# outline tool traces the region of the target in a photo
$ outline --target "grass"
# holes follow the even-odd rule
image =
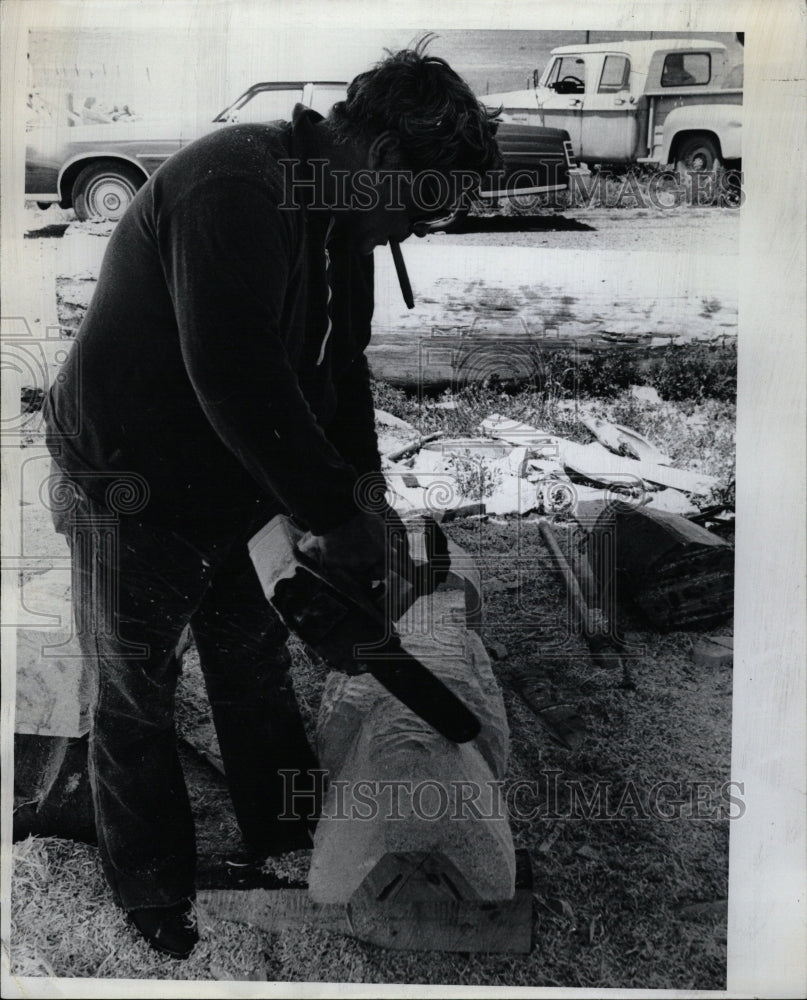
[[[257,931],[222,921],[211,921],[201,929],[203,938],[188,963],[157,955],[126,922],[123,914],[110,899],[95,847],[54,838],[30,838],[14,845],[11,939],[13,943],[13,973],[17,976],[53,976],[148,979],[250,979],[261,973],[265,943]]]

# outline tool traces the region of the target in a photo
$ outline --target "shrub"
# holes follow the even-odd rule
[[[586,397],[600,397],[611,398],[630,385],[643,381],[636,360],[629,354],[613,354],[597,358],[587,358],[576,364],[574,354],[569,351],[558,351],[548,356],[544,362],[544,378],[547,392],[561,398]]]
[[[653,371],[651,383],[663,398],[677,401],[689,399],[699,401],[709,398],[731,402],[736,398],[737,380],[737,355],[736,344],[732,343],[727,345],[697,344],[667,347],[660,363]]]

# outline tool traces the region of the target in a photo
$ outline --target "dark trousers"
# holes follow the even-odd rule
[[[304,731],[290,681],[286,630],[264,597],[245,544],[267,518],[216,536],[190,538],[127,514],[115,514],[72,485],[73,504],[53,518],[72,545],[74,618],[92,684],[89,759],[98,841],[105,873],[117,903],[127,910],[148,906],[167,906],[194,894],[195,838],[189,800],[177,752],[174,718],[175,691],[180,668],[175,649],[185,626],[189,624],[197,646],[236,817],[246,842],[265,853],[301,834],[304,821],[278,821],[284,807],[283,769],[307,770],[318,766]]]

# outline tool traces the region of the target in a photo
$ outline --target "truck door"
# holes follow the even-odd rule
[[[626,55],[608,54],[604,59],[598,81],[592,81],[584,97],[582,112],[582,127],[580,159],[589,162],[624,162],[630,160],[635,152],[638,135],[637,109],[635,99],[630,93],[630,62]]]
[[[583,100],[586,88],[586,60],[580,55],[571,55],[556,56],[542,80],[542,85],[535,91],[540,112],[540,123],[547,127],[565,129],[569,134],[576,157],[580,155]]]

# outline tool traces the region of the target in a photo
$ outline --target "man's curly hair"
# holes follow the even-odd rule
[[[497,112],[488,110],[480,103],[467,84],[443,59],[425,54],[425,50],[435,36],[427,34],[412,48],[390,53],[372,69],[357,76],[348,86],[346,100],[335,105],[332,114],[335,125],[341,132],[374,135],[389,131],[398,135],[405,164],[411,170],[435,170],[446,172],[456,169],[476,170],[480,173],[501,167],[501,158],[495,138]]]

